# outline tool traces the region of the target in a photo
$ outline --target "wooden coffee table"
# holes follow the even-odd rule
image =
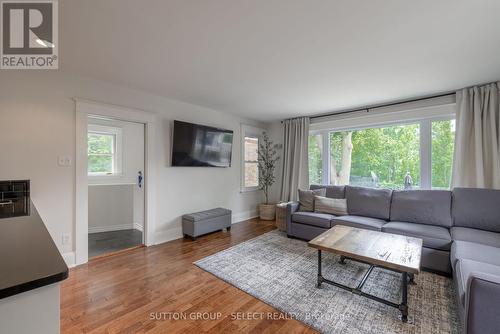
[[[381,232],[337,225],[308,242],[309,246],[318,249],[318,264],[317,287],[320,288],[322,283],[326,283],[399,309],[402,321],[406,322],[408,318],[408,284],[413,282],[414,274],[418,274],[420,270],[422,239]],[[340,262],[344,263],[345,258],[364,263],[369,264],[369,268],[357,286],[353,288],[327,279],[322,276],[321,257],[322,251],[327,251],[341,256]],[[375,266],[401,273],[402,277],[402,300],[400,304],[395,303],[367,293],[363,292],[362,288]]]

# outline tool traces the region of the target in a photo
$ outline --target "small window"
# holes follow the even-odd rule
[[[259,143],[260,137],[263,131],[262,130],[247,126],[242,126],[242,174],[242,191],[248,191],[257,190],[259,187],[259,178],[258,157]]]
[[[258,155],[259,137],[249,137],[245,136],[245,145],[244,143],[245,151],[245,162],[244,160],[245,168],[245,188],[257,187],[259,186],[258,173]]]
[[[121,174],[121,129],[117,128],[93,125],[89,125],[88,136],[88,176],[111,176]]]

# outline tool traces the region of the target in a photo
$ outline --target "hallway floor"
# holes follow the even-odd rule
[[[127,230],[123,230],[106,232],[92,233],[88,235],[88,254],[90,258],[114,252],[133,247],[138,246],[142,244],[142,232],[135,229],[129,229]]]

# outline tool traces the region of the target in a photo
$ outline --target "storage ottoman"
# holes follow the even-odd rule
[[[209,210],[194,213],[183,215],[182,220],[183,237],[191,237],[192,240],[196,240],[197,237],[215,231],[226,229],[229,231],[231,227],[232,214],[231,210],[221,208],[217,208]]]

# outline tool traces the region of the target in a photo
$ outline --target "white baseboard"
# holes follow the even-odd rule
[[[154,244],[156,245],[170,241],[182,238],[183,237],[182,230],[182,226],[178,226],[178,227],[171,228],[167,230],[163,231],[158,231],[155,233],[155,237]]]
[[[62,255],[62,256],[68,267],[71,268],[75,267],[76,263],[75,262],[75,252],[68,252],[63,254]]]
[[[88,233],[97,233],[104,232],[117,231],[131,229],[137,229],[141,231],[143,230],[143,228],[140,224],[136,223],[132,224],[127,224],[115,225],[103,226],[89,227],[88,229]]]
[[[233,214],[232,217],[232,222],[233,224],[242,222],[259,216],[257,208],[253,210],[251,210]]]

